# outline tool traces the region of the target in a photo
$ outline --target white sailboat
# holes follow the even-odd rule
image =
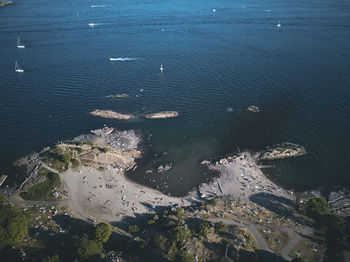
[[[280,19],[277,25],[277,27],[281,27],[281,24]]]
[[[19,67],[17,61],[15,63],[15,72],[21,73],[25,71],[24,70],[20,68]]]
[[[164,69],[161,63],[160,70],[161,74],[162,73]]]
[[[19,37],[18,36],[17,43],[17,48],[25,48],[25,45],[21,44],[20,41]]]

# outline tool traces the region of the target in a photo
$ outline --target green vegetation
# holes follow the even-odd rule
[[[156,235],[153,240],[154,247],[155,246],[159,248],[164,252],[166,252],[167,246],[167,244],[166,246],[168,240],[165,236],[161,235]]]
[[[190,231],[188,228],[187,224],[186,224],[182,222],[178,222],[171,226],[170,233],[170,235],[172,240],[178,243],[182,243],[188,239],[190,235]]]
[[[210,229],[210,224],[207,222],[202,222],[199,227],[198,232],[199,235],[204,238],[206,237]]]
[[[208,200],[208,204],[214,206],[217,204],[217,200],[215,198],[211,198],[213,199]]]
[[[99,166],[98,168],[98,172],[99,171],[101,172],[105,170],[105,167],[101,166]]]
[[[6,246],[13,245],[23,240],[28,231],[29,217],[17,208],[3,202],[0,205],[0,250]]]
[[[59,260],[59,255],[57,254],[55,254],[51,256],[47,256],[43,258],[42,262],[58,262]]]
[[[223,222],[218,222],[214,224],[215,230],[216,232],[220,232],[225,230],[226,226]]]
[[[179,208],[177,209],[175,214],[178,219],[181,219],[184,213],[184,212],[183,208]]]
[[[77,167],[80,166],[80,161],[78,159],[74,158],[73,160],[72,158],[72,162],[71,160],[73,167]]]
[[[111,234],[111,226],[109,224],[103,223],[101,223],[97,225],[95,229],[95,236],[96,240],[100,242],[105,243],[107,242]]]
[[[135,233],[139,232],[140,229],[139,228],[137,225],[131,225],[133,226],[129,226],[128,229],[129,233]]]
[[[103,250],[102,243],[97,241],[90,240],[85,237],[83,237],[79,245],[78,251],[77,251],[80,258],[82,259],[86,259],[93,256],[100,254]]]
[[[101,150],[106,153],[110,151],[111,150],[107,147],[105,147]]]
[[[313,198],[308,201],[308,202],[305,210],[307,215],[317,221],[318,220],[322,217],[321,216],[328,214],[330,212],[330,208],[328,203],[326,200],[319,198]]]
[[[42,182],[34,185],[26,192],[21,193],[22,198],[26,199],[27,200],[49,200],[54,198],[50,195],[50,194],[52,190],[60,184],[60,180],[58,174],[53,173],[48,171],[46,175],[45,173],[45,180]]]
[[[174,261],[177,262],[193,262],[194,260],[194,259],[193,255],[189,254],[187,251],[181,250],[176,253]]]

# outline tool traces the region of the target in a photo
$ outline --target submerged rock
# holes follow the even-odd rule
[[[164,165],[160,165],[157,169],[157,173],[163,173],[171,169],[173,165],[173,163],[169,162],[171,163],[165,163]]]
[[[120,113],[110,110],[101,110],[97,109],[89,113],[90,115],[95,116],[106,118],[115,119],[124,120],[128,120],[134,116],[130,114],[124,114]]]
[[[109,95],[105,97],[107,98],[129,98],[129,95],[127,94],[118,94],[116,95]]]

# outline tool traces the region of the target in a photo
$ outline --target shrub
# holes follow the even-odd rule
[[[111,150],[107,147],[105,147],[101,150],[106,153],[110,151]]]
[[[56,145],[54,151],[55,154],[59,155],[63,154],[63,150],[60,146]]]
[[[133,226],[129,226],[128,229],[129,233],[135,233],[139,232],[140,229],[139,228],[137,225],[131,225]]]
[[[103,171],[106,169],[102,166],[100,166],[99,168],[98,166],[98,171],[102,172]]]
[[[306,214],[310,217],[316,220],[317,220],[322,216],[327,214],[330,212],[330,208],[328,203],[326,200],[319,198],[314,198],[310,200],[309,200],[306,207]]]
[[[215,225],[215,228],[216,232],[220,232],[225,230],[226,226],[223,222],[219,222],[215,223],[214,227]]]
[[[80,161],[78,159],[74,158],[73,160],[72,158],[72,163],[73,167],[78,167],[80,165]]]
[[[72,158],[72,154],[69,152],[67,153],[65,153],[61,155],[61,161],[65,163],[65,164],[67,167],[70,162]]]
[[[213,206],[215,206],[217,204],[217,200],[214,198],[213,198],[209,200],[208,203],[209,204]]]

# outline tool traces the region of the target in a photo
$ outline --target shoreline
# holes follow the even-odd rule
[[[137,168],[136,159],[142,159],[143,153],[139,150],[142,146],[142,134],[138,134],[133,130],[120,131],[112,128],[105,127],[101,129],[91,130],[91,134],[83,134],[72,139],[70,144],[65,143],[57,144],[54,148],[42,150],[40,154],[36,154],[32,157],[27,157],[28,164],[39,163],[40,167],[55,170],[54,161],[46,158],[55,151],[63,151],[59,154],[70,154],[73,160],[81,164],[74,167],[71,162],[64,168],[56,169],[67,192],[63,198],[70,213],[85,220],[99,220],[111,222],[123,221],[129,217],[135,218],[142,214],[153,213],[155,208],[167,208],[175,205],[184,207],[199,203],[204,200],[220,197],[247,203],[251,201],[265,201],[264,198],[273,196],[278,198],[277,202],[289,202],[288,209],[294,208],[302,195],[304,202],[307,198],[306,192],[297,193],[297,195],[292,191],[286,190],[272,181],[264,175],[259,165],[261,152],[253,152],[245,151],[229,155],[223,158],[215,160],[204,160],[200,163],[210,170],[219,172],[219,176],[214,178],[208,182],[200,184],[197,188],[180,197],[167,195],[153,188],[142,185],[128,178],[125,173]]]

